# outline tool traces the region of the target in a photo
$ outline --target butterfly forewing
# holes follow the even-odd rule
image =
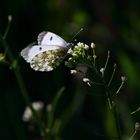
[[[38,45],[41,45],[41,43],[44,37],[47,33],[48,32],[44,31],[40,33],[37,38]]]
[[[43,32],[39,34],[38,37],[38,43],[41,45],[56,45],[62,47],[67,47],[67,42],[59,36],[51,32]]]

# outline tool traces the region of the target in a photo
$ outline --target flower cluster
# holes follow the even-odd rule
[[[73,47],[75,48],[70,48],[67,53],[67,54],[71,55],[70,56],[67,62],[65,62],[65,65],[71,68],[74,68],[77,64],[82,63],[87,64],[91,62],[95,57],[93,53],[94,47],[95,49],[95,44],[93,43],[92,42],[90,46],[86,44],[80,42],[75,46]]]
[[[23,114],[23,121],[27,122],[31,120],[32,120],[33,114],[30,108],[27,106],[25,109],[24,113]],[[39,101],[35,102],[33,102],[32,105],[33,108],[39,115],[42,110],[44,106],[43,102]]]

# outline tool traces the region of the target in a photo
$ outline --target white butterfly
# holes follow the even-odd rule
[[[68,43],[63,39],[59,36],[51,32],[44,32],[46,31],[39,33],[37,40],[37,45],[35,45],[28,47],[24,48],[21,52],[21,56],[29,63],[30,63],[31,68],[32,68],[37,71],[51,71],[59,65],[63,60],[65,56],[66,52],[68,49]]]

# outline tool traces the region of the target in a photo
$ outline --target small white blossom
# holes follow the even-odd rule
[[[83,82],[84,82],[89,86],[91,87],[91,82],[89,78],[83,78]]]
[[[73,52],[74,51],[70,48],[67,52],[68,54],[72,54]]]
[[[95,55],[93,55],[93,58],[96,59],[98,57]]]
[[[91,87],[91,83],[89,82],[87,82],[87,85]]]
[[[85,44],[84,47],[84,49],[88,50],[89,48],[89,46]]]
[[[76,46],[73,48],[77,49],[81,47],[79,45],[74,45]]]
[[[95,46],[95,45],[92,41],[91,45],[91,49],[92,47],[94,50]]]
[[[83,82],[90,82],[90,79],[88,78],[83,78]]]
[[[45,69],[48,71],[52,71],[54,69],[50,66],[49,66]]]
[[[12,15],[8,15],[8,21],[11,22],[12,20]]]
[[[104,68],[103,68],[101,68],[100,71],[102,75],[103,78],[105,70]]]
[[[76,74],[77,72],[77,70],[71,70],[70,73],[72,74]]]
[[[23,116],[23,121],[27,122],[31,120],[33,114],[32,113],[31,109],[27,106],[25,109]],[[33,102],[32,105],[33,109],[38,112],[42,110],[44,106],[44,104],[40,101],[36,102]]]
[[[77,57],[79,56],[75,53],[73,53],[72,56]]]
[[[84,44],[80,42],[78,42],[77,45],[80,46],[84,46]]]
[[[121,76],[121,81],[124,82],[126,81],[126,77],[125,76]]]
[[[70,61],[72,60],[72,57],[71,57],[67,60]]]
[[[102,73],[104,73],[104,68],[101,68],[100,71]]]

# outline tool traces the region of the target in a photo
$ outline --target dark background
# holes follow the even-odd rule
[[[127,82],[118,97],[118,107],[120,111],[121,129],[122,137],[126,139],[130,137],[134,131],[134,126],[135,122],[139,122],[140,117],[139,112],[132,116],[129,114],[139,107],[140,89],[139,83],[140,57],[140,1],[138,0],[79,0],[36,0],[4,0],[0,2],[0,31],[3,36],[8,23],[7,16],[12,14],[13,21],[12,19],[11,27],[6,40],[8,43],[12,52],[17,59],[21,50],[30,43],[36,41],[37,36],[42,30],[51,31],[59,35],[68,42],[71,42],[74,35],[81,28],[85,29],[75,38],[79,41],[89,44],[93,41],[96,45],[97,55],[99,68],[103,66],[107,55],[107,50],[111,50],[111,55],[110,74],[112,70],[112,66],[114,62],[118,64],[116,80],[115,78],[112,87],[115,89],[120,85],[120,76],[124,74],[127,78]],[[88,139],[112,139],[108,136],[114,135],[113,127],[114,128],[112,119],[106,106],[106,100],[105,96],[99,96],[96,94],[101,92],[100,89],[92,87],[92,88],[87,87],[83,82],[70,75],[69,69],[64,66],[63,64],[52,72],[45,73],[33,71],[23,59],[19,58],[20,71],[29,94],[32,101],[41,100],[46,104],[50,103],[58,90],[63,86],[67,87],[59,102],[56,115],[59,116],[73,100],[73,98],[76,98],[76,110],[72,118],[61,133],[61,137],[66,140],[73,139],[79,139],[83,140]],[[37,135],[28,133],[27,125],[22,120],[22,114],[26,106],[13,71],[9,69],[8,65],[0,64],[0,140],[19,140],[36,139]],[[4,52],[1,46],[0,47],[0,52]]]

